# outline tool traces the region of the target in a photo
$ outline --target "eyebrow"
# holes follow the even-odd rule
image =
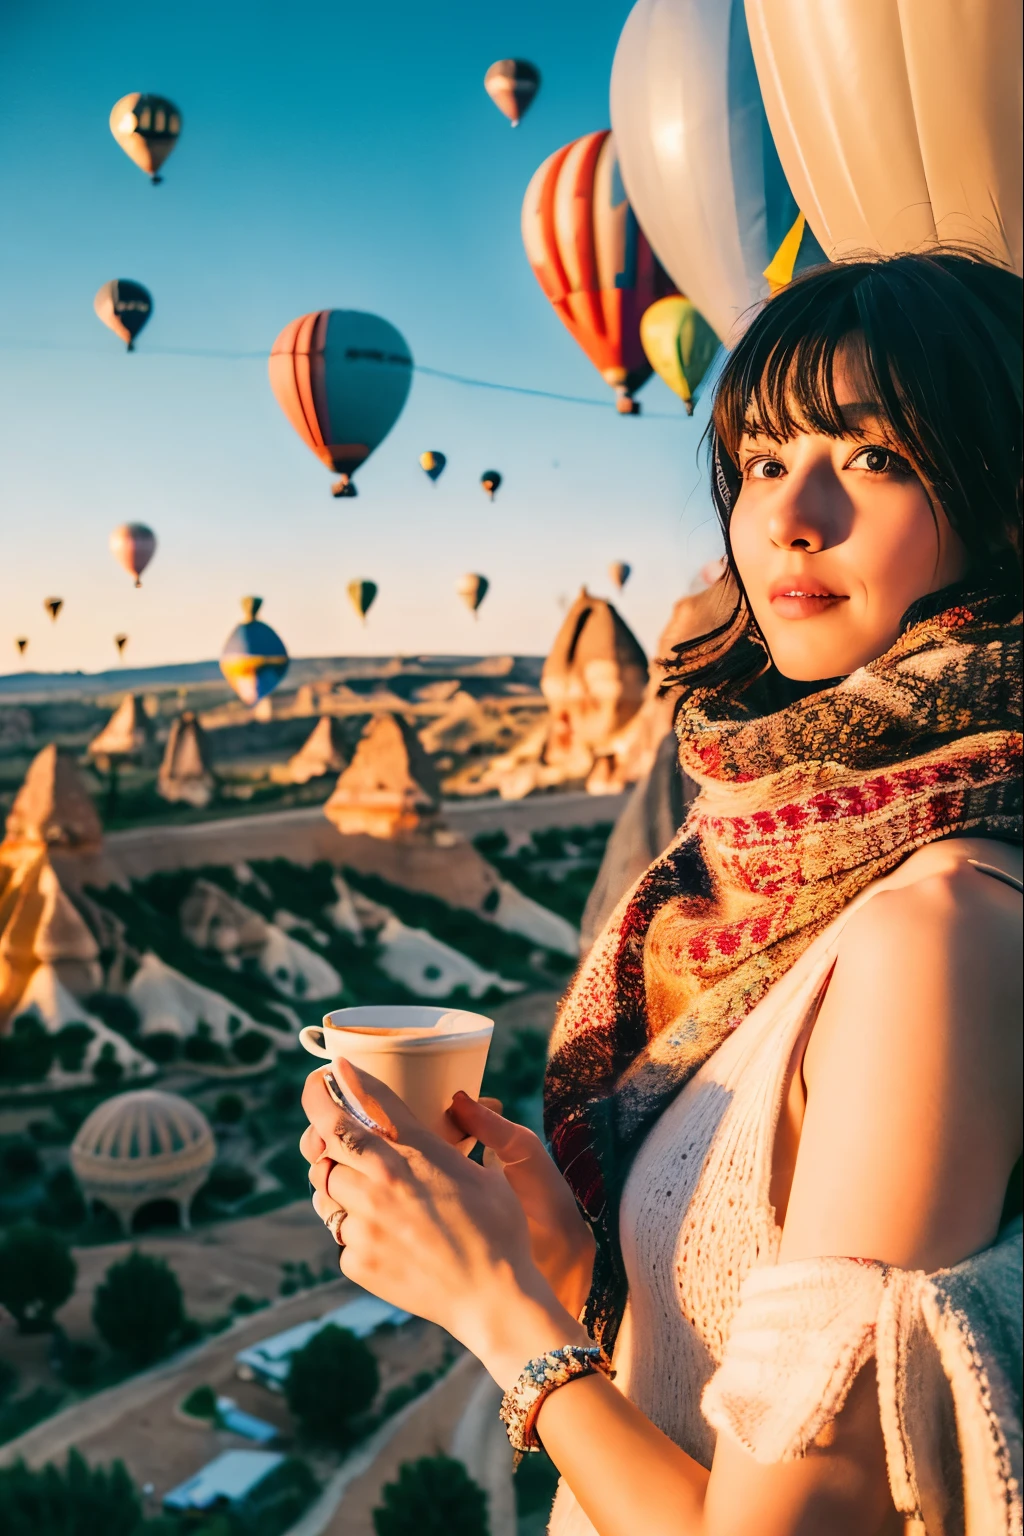
[[[856,430],[859,423],[868,420],[883,422],[887,420],[886,414],[880,404],[874,401],[855,401],[840,404],[839,411],[844,424]],[[749,417],[744,420],[741,436],[753,439],[765,436],[772,436],[758,419]]]

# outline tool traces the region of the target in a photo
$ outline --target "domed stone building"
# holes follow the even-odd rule
[[[155,1090],[137,1090],[119,1094],[101,1103],[80,1126],[70,1149],[71,1166],[87,1200],[108,1206],[129,1231],[142,1208],[159,1203],[176,1206],[182,1227],[188,1228],[190,1203],[206,1179],[216,1155],[216,1142],[208,1120],[196,1106],[179,1095]]]

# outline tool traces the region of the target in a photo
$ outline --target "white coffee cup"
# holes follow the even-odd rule
[[[431,1131],[444,1135],[445,1114],[456,1091],[462,1090],[474,1099],[479,1096],[494,1020],[465,1010],[396,1005],[351,1007],[325,1014],[322,1027],[308,1025],[300,1031],[299,1040],[312,1055],[331,1061],[345,1059],[387,1084]],[[467,1150],[473,1146],[471,1137],[464,1145]]]

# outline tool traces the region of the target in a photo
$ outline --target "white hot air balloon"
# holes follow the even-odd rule
[[[746,13],[765,106],[785,173],[816,236],[828,252],[840,257],[867,249],[888,253],[916,250],[939,241],[956,241],[987,249],[999,262],[1022,272],[1022,10],[1019,0],[832,0],[815,5],[802,0],[747,0]]]
[[[800,214],[775,152],[758,85],[741,0],[638,0],[626,21],[616,52],[611,78],[611,118],[626,194],[659,261],[724,342],[735,338],[739,319],[771,290],[765,271],[779,255],[785,269],[783,280],[825,258],[813,237],[798,222]]]

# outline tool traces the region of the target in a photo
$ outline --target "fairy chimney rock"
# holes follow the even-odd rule
[[[51,744],[42,749],[32,762],[7,818],[4,847],[34,847],[72,851],[97,849],[103,841],[100,820],[72,755]]]
[[[396,713],[379,713],[367,722],[349,767],[343,771],[323,811],[339,832],[346,835],[362,833],[381,838],[395,838],[433,831],[439,824],[440,788],[434,767],[409,724]]]
[[[144,761],[152,757],[154,742],[152,723],[139,697],[128,693],[122,700],[106,725],[89,744],[88,753],[101,767],[110,767],[111,761],[120,758],[132,758]]]
[[[169,802],[183,802],[198,808],[205,808],[212,800],[216,787],[206,735],[192,711],[185,711],[172,723],[158,777],[157,793]]]
[[[290,758],[286,766],[287,779],[292,783],[301,784],[329,773],[339,773],[345,768],[347,761],[342,742],[341,723],[334,717],[324,714],[320,719],[299,751]]]
[[[542,671],[541,688],[550,708],[551,723],[544,759],[551,766],[562,760],[583,762],[607,754],[612,739],[640,708],[648,680],[648,664],[642,647],[611,603],[591,595],[584,587],[567,614]]]

